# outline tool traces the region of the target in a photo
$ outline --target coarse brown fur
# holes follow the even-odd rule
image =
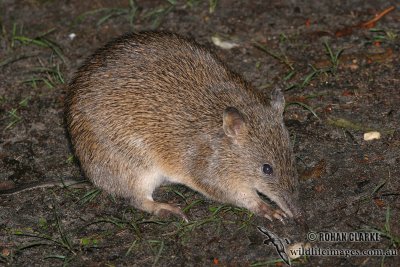
[[[288,133],[283,123],[284,98],[279,90],[274,91],[270,104],[250,85],[239,76],[228,70],[220,60],[206,49],[192,41],[172,33],[149,33],[128,34],[116,39],[97,51],[80,68],[70,84],[66,102],[67,125],[75,152],[86,175],[94,184],[112,194],[130,199],[135,207],[161,216],[175,214],[186,218],[179,208],[165,203],[153,202],[152,194],[156,187],[165,182],[181,183],[203,194],[211,199],[244,207],[261,216],[280,219],[284,216],[296,217],[300,214],[297,201],[298,182]],[[261,200],[259,192],[278,204],[281,209],[274,209]],[[266,163],[273,167],[273,173],[269,175],[263,174],[262,167]]]

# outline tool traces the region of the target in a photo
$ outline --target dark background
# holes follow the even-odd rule
[[[175,32],[188,36],[209,47],[230,67],[267,94],[277,85],[284,87],[287,106],[285,117],[294,145],[301,186],[301,199],[312,231],[380,231],[381,242],[350,242],[312,243],[313,247],[347,249],[400,248],[400,133],[399,42],[400,16],[396,1],[177,1],[56,1],[32,0],[20,1],[2,0],[0,8],[0,190],[28,184],[71,177],[81,178],[81,174],[69,148],[63,120],[63,102],[67,83],[81,62],[97,48],[124,32],[156,29]],[[89,185],[78,188],[52,188],[31,190],[9,196],[0,196],[0,264],[12,266],[104,266],[161,265],[208,266],[216,264],[224,266],[284,266],[273,246],[263,244],[264,237],[255,226],[264,226],[281,237],[296,242],[306,241],[306,234],[293,224],[284,225],[255,217],[245,210],[213,202],[182,186],[164,186],[157,191],[156,198],[176,204],[186,209],[190,222],[186,224],[175,219],[163,220],[134,209],[124,199],[115,199]],[[292,264],[302,266],[398,266],[399,257],[366,257],[311,257],[298,259]],[[215,45],[211,38],[218,35],[221,40],[238,45],[230,50]],[[380,140],[364,141],[363,133],[378,130],[381,134]],[[375,21],[375,15],[391,7],[390,12]]]

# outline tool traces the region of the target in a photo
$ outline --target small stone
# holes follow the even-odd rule
[[[76,36],[76,34],[74,33],[70,33],[68,36],[70,40],[73,40]]]
[[[381,137],[381,136],[380,132],[374,131],[370,131],[372,132],[368,132],[364,133],[364,140],[367,141],[373,140],[376,139],[380,139]]]
[[[287,254],[289,258],[293,260],[294,259],[301,258],[299,257],[303,256],[304,250],[308,249],[311,247],[309,243],[298,242],[298,243],[291,244],[287,246]]]
[[[223,49],[231,49],[238,46],[238,44],[234,42],[222,40],[221,38],[217,36],[213,36],[211,39],[214,44],[215,45]]]

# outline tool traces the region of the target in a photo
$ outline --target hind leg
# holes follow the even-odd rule
[[[154,190],[167,180],[163,173],[153,166],[153,163],[141,149],[133,147],[129,147],[129,151],[121,150],[109,143],[107,149],[98,145],[96,153],[87,154],[87,150],[82,149],[76,151],[81,152],[79,156],[83,168],[88,177],[92,180],[95,185],[114,195],[129,199],[135,207],[144,211],[163,217],[175,215],[187,221],[186,217],[178,207],[164,203],[155,202],[152,197]]]
[[[166,180],[161,173],[154,171],[148,171],[147,173],[143,173],[135,179],[130,184],[130,196],[133,205],[137,208],[150,213],[154,214],[163,218],[174,216],[181,218],[185,221],[188,222],[187,218],[180,208],[170,204],[158,202],[154,201],[152,195],[155,189],[158,187]]]

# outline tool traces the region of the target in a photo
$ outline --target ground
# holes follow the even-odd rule
[[[183,186],[165,186],[156,191],[156,198],[182,206],[191,221],[186,223],[175,218],[161,219],[135,209],[125,200],[111,197],[88,183],[78,187],[61,187],[42,188],[0,197],[0,266],[52,266],[56,265],[79,266],[211,266],[285,266],[275,248],[256,227],[263,226],[281,238],[296,242],[309,242],[315,248],[366,250],[371,249],[393,249],[397,256],[318,256],[302,257],[291,262],[295,266],[398,266],[400,239],[400,45],[400,13],[395,1],[272,1],[185,0],[155,1],[130,1],[114,0],[78,1],[32,0],[22,1],[2,0],[0,7],[0,190],[46,181],[59,181],[68,177],[83,178],[70,149],[64,123],[63,102],[68,82],[79,65],[98,47],[124,32],[156,29],[180,33],[210,48],[231,68],[267,95],[276,86],[283,88],[287,104],[285,118],[293,143],[299,171],[301,203],[311,232],[376,232],[381,239],[376,242],[324,241],[310,242],[311,235],[290,221],[284,225],[277,221],[272,222],[255,216],[245,210],[207,200],[199,194]],[[380,139],[364,140],[364,132],[379,131]],[[236,44],[233,48],[225,49],[220,46],[224,45]]]

